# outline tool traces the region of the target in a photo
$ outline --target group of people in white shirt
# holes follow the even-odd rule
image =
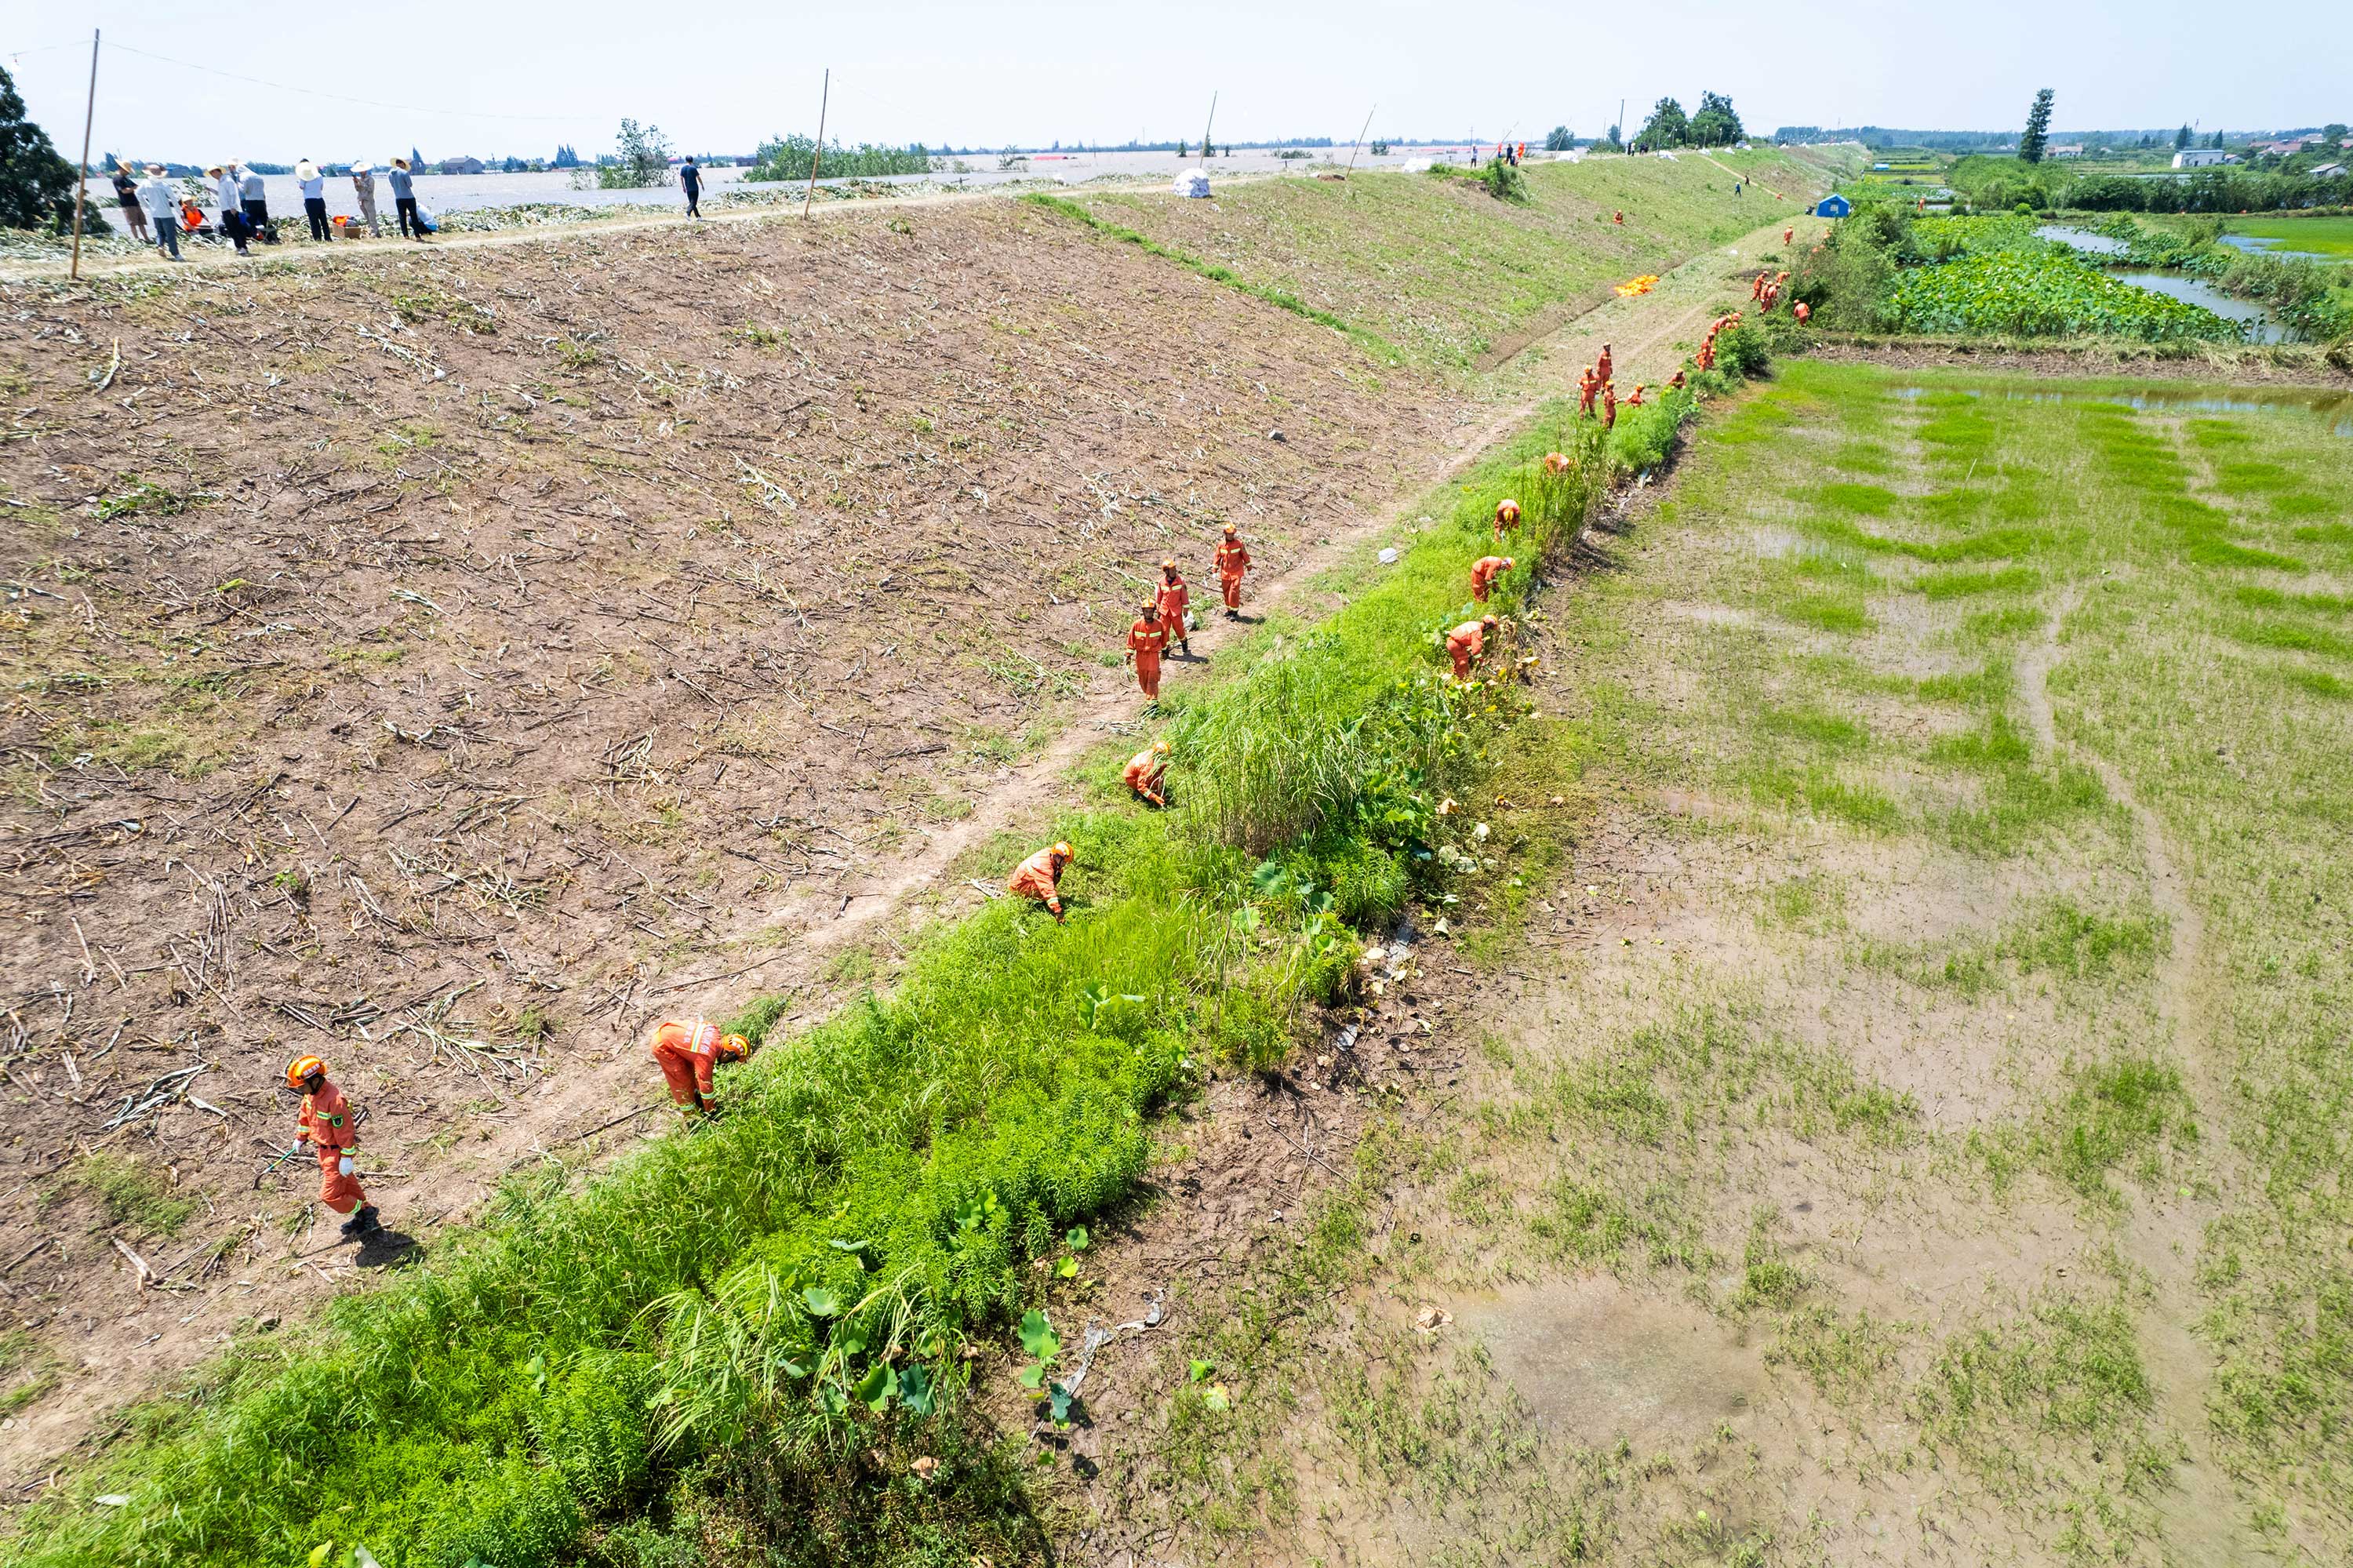
[[[144,180],[134,179],[131,166],[119,164],[111,180],[127,223],[140,239],[152,242],[172,260],[184,260],[179,243],[182,235],[201,232],[206,219],[198,200],[182,194],[161,164],[146,164]],[[248,164],[231,162],[205,170],[219,211],[214,232],[232,241],[238,255],[249,255],[251,242],[279,243],[269,214],[263,175]],[[409,159],[395,157],[387,173],[400,234],[422,241],[433,230],[417,208]],[[328,214],[324,190],[326,175],[311,160],[302,159],[294,166],[312,240],[332,240],[337,231]],[[361,161],[349,170],[360,217],[347,222],[364,223],[371,238],[381,234],[376,200],[376,175],[372,165]]]

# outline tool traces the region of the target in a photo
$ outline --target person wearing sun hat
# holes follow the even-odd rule
[[[301,190],[311,237],[313,240],[325,241],[332,238],[332,230],[328,220],[327,206],[323,194],[324,177],[318,166],[308,158],[299,159],[294,171]]]
[[[180,217],[176,194],[166,175],[165,165],[152,163],[145,165],[146,179],[137,186],[137,196],[153,226],[157,248],[174,261],[183,260],[178,244]]]
[[[371,238],[381,236],[375,196],[375,179],[372,164],[364,160],[351,165],[351,176],[358,207]]]

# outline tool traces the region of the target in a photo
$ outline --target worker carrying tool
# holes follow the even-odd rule
[[[1506,499],[1499,501],[1494,513],[1494,533],[1497,543],[1503,542],[1508,532],[1515,532],[1521,524],[1521,510],[1515,499]]]
[[[716,1026],[698,1017],[687,1022],[670,1021],[657,1025],[650,1054],[661,1069],[669,1089],[688,1121],[697,1114],[710,1114],[716,1108],[714,1075],[717,1062],[746,1060],[750,1048],[748,1041],[740,1034],[723,1034]]]
[[[1482,604],[1487,602],[1493,586],[1502,575],[1514,569],[1515,563],[1514,557],[1492,556],[1481,557],[1472,567],[1471,579],[1473,599]]]
[[[1445,641],[1446,651],[1452,665],[1453,676],[1457,682],[1469,682],[1474,663],[1484,652],[1485,635],[1499,626],[1498,618],[1489,613],[1476,620],[1464,622],[1449,632]]]
[[[1065,918],[1065,912],[1059,897],[1059,875],[1074,860],[1074,850],[1068,842],[1059,842],[1022,861],[1008,882],[1009,891],[1041,902],[1060,924]]]
[[[1219,577],[1225,612],[1229,619],[1235,619],[1241,604],[1240,587],[1243,577],[1251,563],[1250,555],[1237,536],[1235,525],[1229,523],[1223,526],[1223,537],[1217,547],[1214,563]]]
[[[1162,563],[1163,579],[1155,592],[1155,605],[1169,639],[1187,657],[1190,658],[1187,620],[1189,590],[1174,558],[1165,558]]]
[[[347,1217],[340,1228],[344,1236],[364,1235],[379,1228],[376,1208],[369,1202],[354,1171],[358,1118],[341,1090],[328,1079],[325,1063],[315,1055],[304,1055],[292,1060],[286,1070],[286,1084],[304,1094],[298,1119],[298,1139],[313,1146],[322,1173],[320,1202],[334,1213]]]
[[[1123,781],[1137,797],[1155,807],[1166,808],[1165,790],[1170,747],[1167,739],[1162,738],[1130,759],[1123,772]]]
[[[1160,661],[1169,640],[1167,629],[1161,620],[1156,604],[1148,601],[1142,608],[1140,618],[1131,626],[1126,643],[1126,658],[1134,666],[1142,690],[1148,701],[1156,701],[1160,682]]]

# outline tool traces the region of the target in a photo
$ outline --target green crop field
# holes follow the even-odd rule
[[[1577,164],[1532,164],[1522,170],[1531,199],[1524,207],[1500,202],[1470,180],[1443,175],[1364,174],[1347,182],[1282,179],[1233,185],[1208,202],[1118,195],[1074,197],[1100,220],[1141,233],[1177,253],[1222,269],[1395,344],[1413,364],[1465,370],[1574,308],[1599,302],[1615,284],[1797,214],[1820,186],[1808,168],[1778,154],[1760,152],[1665,159],[1589,157]],[[1736,198],[1732,169],[1754,182]]]
[[[2228,232],[2280,241],[2274,250],[2300,252],[2328,257],[2339,260],[2353,260],[2353,217],[2243,218],[2230,219]]]
[[[1458,1562],[1837,1562],[1860,1540],[1887,1562],[2339,1563],[2351,1546],[2353,1039],[2353,869],[2340,851],[2353,810],[2353,397],[1916,373],[1798,363],[1696,440],[1670,493],[1602,573],[1555,600],[1545,713],[1513,736],[1513,794],[1592,801],[1577,829],[1514,828],[1511,888],[1490,888],[1485,1009],[1457,1117],[1368,1139],[1298,1260],[1258,1275],[1171,1356],[1213,1361],[1234,1396],[1231,1412],[1187,1421],[1181,1393],[1165,1414],[1171,1439],[1115,1479],[1145,1519],[1159,1488],[1197,1501],[1165,1515],[1203,1557],[1256,1536],[1295,1561],[1398,1551]]]

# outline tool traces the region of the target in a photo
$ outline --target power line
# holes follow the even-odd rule
[[[110,43],[107,48],[136,55],[185,69],[276,90],[305,94],[332,101],[406,113],[550,123],[580,123],[584,115],[533,115],[429,108],[375,101],[259,79],[169,57],[119,43]]]

